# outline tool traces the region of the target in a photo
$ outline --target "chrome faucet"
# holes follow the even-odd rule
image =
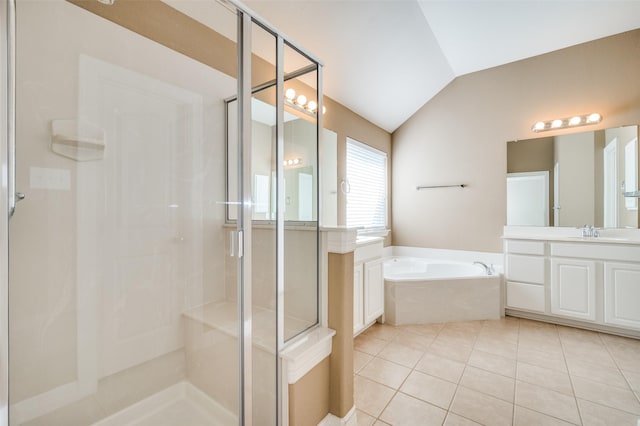
[[[592,225],[590,226],[585,224],[582,228],[582,237],[585,238],[598,238],[600,235],[599,230]]]
[[[486,264],[482,262],[478,261],[474,261],[473,264],[478,264],[484,267],[486,271],[487,275],[493,275],[495,272],[493,264],[492,264],[489,266]]]

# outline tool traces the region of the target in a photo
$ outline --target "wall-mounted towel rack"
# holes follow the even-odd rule
[[[467,186],[466,184],[453,184],[451,185],[432,185],[416,186],[416,190],[428,189],[437,188],[445,188],[456,187],[463,188]]]

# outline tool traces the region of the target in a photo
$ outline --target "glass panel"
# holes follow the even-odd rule
[[[277,335],[277,286],[276,279],[277,239],[276,226],[272,223],[265,226],[255,226],[255,220],[275,220],[277,212],[276,205],[276,185],[277,179],[276,168],[276,86],[272,84],[276,81],[276,37],[255,23],[252,29],[252,87],[265,89],[254,92],[252,100],[252,118],[251,177],[253,217],[251,252],[252,277],[251,290],[252,297],[253,377],[252,389],[253,409],[253,425],[275,425],[277,405],[277,364],[278,356]]]
[[[284,243],[284,337],[286,341],[318,323],[318,178],[318,120],[317,65],[292,47],[286,45],[284,53],[285,81],[285,105],[283,161],[284,191],[284,216],[285,220]]]
[[[112,5],[79,0],[18,1],[17,9],[17,188],[26,194],[10,224],[10,423],[49,425],[131,424],[144,417],[145,424],[238,424],[239,366],[235,260],[225,256],[229,232],[224,228],[225,174],[224,159],[225,99],[237,94],[236,13],[216,2],[147,2],[117,1]]]

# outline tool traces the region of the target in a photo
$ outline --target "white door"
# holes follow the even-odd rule
[[[604,293],[605,305],[605,322],[611,324],[638,329],[640,330],[640,293],[640,264],[614,263],[605,263]]]
[[[596,320],[595,303],[596,294],[595,277],[595,273],[596,269],[594,261],[571,259],[559,259],[555,258],[551,260],[551,312],[554,314],[588,320]]]
[[[382,259],[364,263],[364,323],[368,324],[374,321],[384,313],[384,288],[383,265]]]
[[[507,226],[549,226],[549,183],[549,171],[535,171],[537,172],[515,173],[511,173],[507,174]]]
[[[617,140],[615,137],[611,142],[607,144],[604,150],[604,227],[609,228],[613,228],[617,227],[618,208],[617,203]]]

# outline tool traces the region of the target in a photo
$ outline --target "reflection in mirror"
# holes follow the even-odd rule
[[[318,172],[317,168],[316,127],[315,123],[286,111],[284,115],[284,143],[285,221],[316,221],[317,203],[317,186]],[[276,221],[276,216],[275,125],[275,107],[256,98],[252,98],[252,171],[255,208],[253,214],[253,219],[263,221]],[[321,145],[322,157],[322,225],[334,227],[337,223],[337,134],[331,130],[323,129]],[[235,171],[237,167],[235,126],[237,109],[236,100],[227,103],[228,127],[229,133],[227,155],[228,173],[227,191],[230,201],[237,192],[237,183]],[[228,205],[227,219],[233,221],[237,219],[236,206],[232,203]]]
[[[638,191],[638,125],[510,142],[507,145],[507,226],[547,226],[580,227],[586,224],[608,228],[638,228],[638,199],[634,197],[625,197],[624,193]]]

